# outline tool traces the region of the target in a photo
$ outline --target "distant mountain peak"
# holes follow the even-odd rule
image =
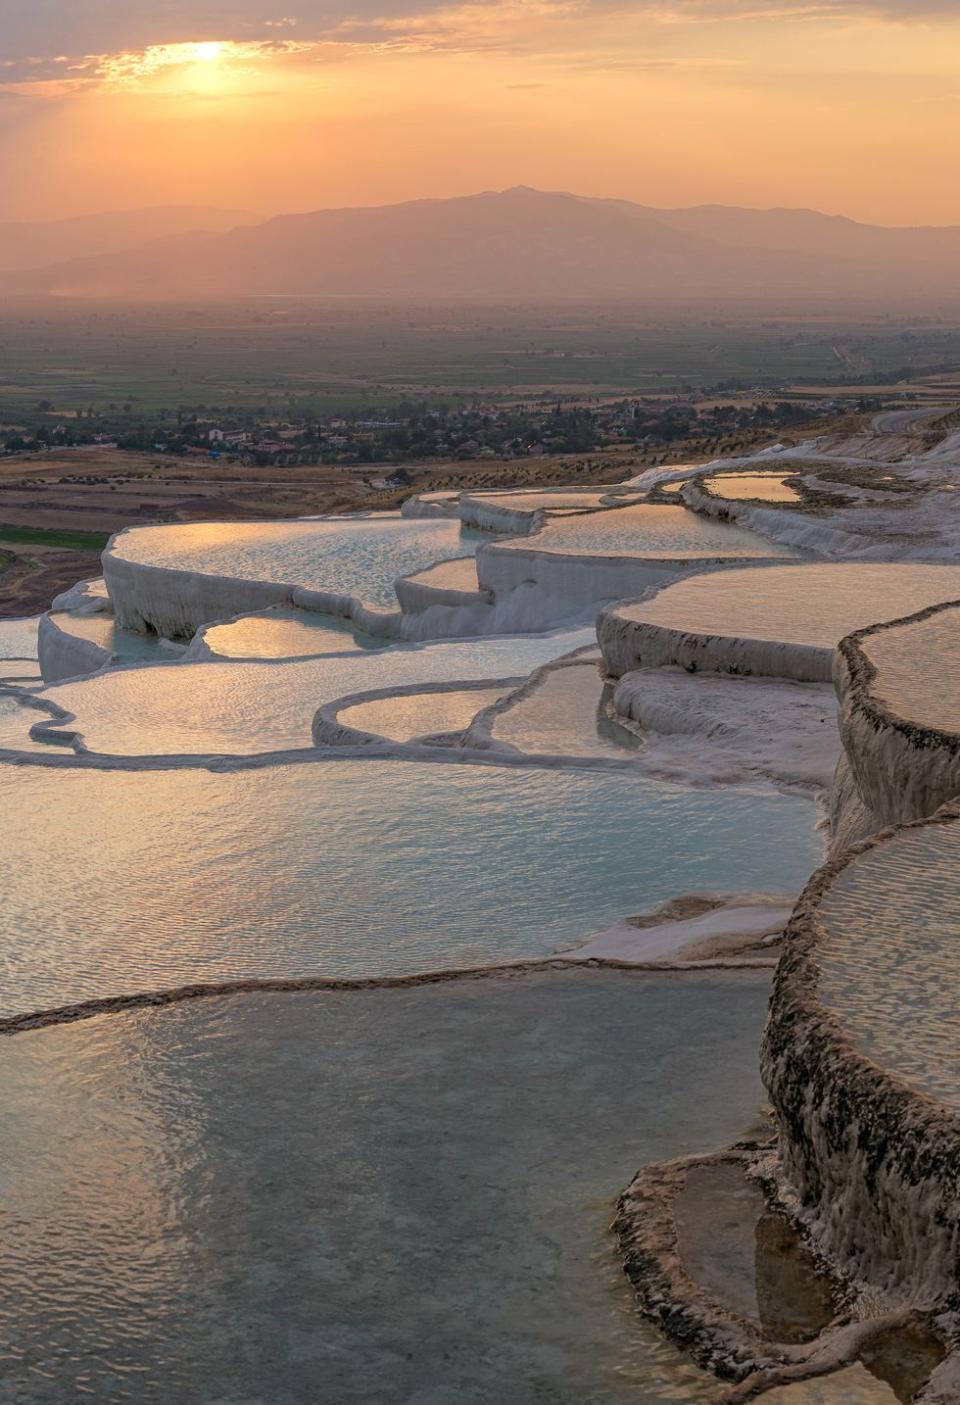
[[[629,201],[542,190],[524,183],[456,198],[414,200],[391,205],[320,210],[255,222],[210,211],[208,229],[183,228],[196,215],[170,213],[167,228],[149,211],[148,234],[133,238],[144,211],[90,229],[66,222],[47,238],[56,251],[51,257],[41,236],[31,241],[32,271],[3,279],[5,292],[115,298],[235,298],[253,295],[292,295],[430,300],[616,301],[816,297],[931,298],[952,287],[960,255],[960,228],[888,229],[802,209],[754,210],[720,204],[663,210]],[[0,271],[13,267],[3,252],[4,227],[0,227]]]

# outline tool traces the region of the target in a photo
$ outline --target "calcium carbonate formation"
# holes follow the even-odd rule
[[[646,1168],[623,1197],[616,1227],[643,1309],[708,1367],[734,1381],[728,1402],[873,1359],[885,1335],[925,1333],[923,1401],[959,1400],[960,1295],[960,980],[954,947],[960,924],[960,577],[955,435],[936,446],[878,432],[706,467],[652,470],[629,483],[595,488],[420,494],[398,514],[127,529],[104,551],[104,579],[67,591],[46,615],[0,636],[0,748],[11,809],[30,791],[12,870],[26,872],[46,837],[65,855],[86,836],[58,818],[68,789],[81,816],[102,788],[116,800],[97,847],[105,879],[51,895],[11,891],[2,918],[31,933],[4,1017],[10,1026],[171,991],[442,980],[499,968],[767,966],[785,924],[761,1066],[777,1121],[775,1147],[760,1134],[728,1153]],[[804,1337],[786,1338],[694,1274],[698,1201],[739,1195],[745,1184],[775,1218],[771,1243],[789,1223],[818,1283],[831,1283]],[[309,868],[315,839],[333,824],[354,846],[319,878]],[[823,852],[810,820],[815,797],[830,810],[829,859],[792,901]],[[127,932],[128,874],[146,886],[139,932]],[[212,861],[207,835],[228,844],[237,861],[231,882]],[[429,883],[409,884],[413,853],[433,856]],[[128,807],[150,831],[150,856],[122,819]],[[163,933],[195,919],[167,964]],[[280,838],[291,805],[302,821],[297,843]],[[375,871],[390,898],[372,903],[364,876]],[[283,955],[261,938],[285,930]]]

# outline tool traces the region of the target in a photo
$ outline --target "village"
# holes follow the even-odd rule
[[[0,444],[6,456],[66,449],[106,449],[228,461],[242,466],[353,465],[400,465],[411,462],[527,459],[559,454],[580,454],[623,445],[647,454],[670,450],[680,442],[701,446],[705,453],[740,441],[746,448],[756,437],[809,425],[855,409],[861,413],[878,407],[872,398],[861,397],[853,404],[828,398],[779,398],[775,391],[752,390],[736,393],[696,393],[590,402],[553,399],[527,403],[499,403],[477,400],[441,407],[405,401],[379,408],[318,418],[294,411],[282,417],[266,411],[220,412],[185,406],[140,418],[132,404],[60,412],[50,402],[40,402],[28,422],[0,427]],[[388,474],[374,487],[404,486],[409,479]]]

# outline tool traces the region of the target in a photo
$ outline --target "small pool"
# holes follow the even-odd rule
[[[640,737],[611,718],[608,705],[612,698],[613,687],[603,678],[596,662],[586,661],[553,669],[543,675],[535,687],[492,718],[491,733],[495,740],[528,755],[592,757],[623,756],[641,747]]]
[[[248,659],[294,658],[353,652],[387,647],[391,641],[370,636],[356,630],[348,620],[303,609],[276,607],[261,612],[242,616],[229,622],[207,626],[202,639],[213,654],[221,658]]]
[[[569,554],[682,558],[712,557],[720,555],[764,558],[793,555],[792,550],[768,542],[753,532],[705,517],[680,506],[644,503],[550,522],[535,536],[500,543],[490,551],[532,550]]]
[[[732,501],[757,501],[782,504],[799,502],[802,496],[794,484],[797,474],[789,475],[762,472],[758,473],[719,473],[704,479],[704,487],[715,496]]]
[[[378,737],[404,743],[420,738],[463,733],[480,711],[497,702],[511,689],[511,685],[451,690],[440,689],[407,693],[396,696],[359,702],[340,711],[336,720],[342,725]]]
[[[110,771],[0,766],[0,799],[6,879],[0,915],[0,1013],[9,1014],[119,993],[252,977],[381,976],[544,956],[680,893],[696,891],[788,891],[798,888],[821,859],[815,807],[807,800],[747,787],[705,791],[611,772],[391,760],[336,760],[227,772],[200,770]]]
[[[617,1196],[641,1163],[731,1141],[745,1129],[762,1097],[754,1057],[766,1005],[767,981],[753,972],[663,977],[583,970],[397,990],[315,995],[248,995],[112,1016],[20,1035],[5,1044],[0,1110],[5,1130],[0,1153],[0,1326],[4,1342],[0,1396],[41,1405],[91,1398],[99,1405],[240,1405],[448,1405],[678,1405],[715,1399],[718,1388],[638,1318],[608,1230]]]

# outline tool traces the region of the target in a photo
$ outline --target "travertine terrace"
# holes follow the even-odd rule
[[[630,1134],[635,1104],[606,1088],[624,1154],[596,1170],[610,1200],[592,1253],[610,1254],[603,1228],[632,1172],[616,1221],[625,1266],[645,1314],[693,1355],[694,1367],[626,1313],[648,1400],[710,1399],[710,1370],[730,1380],[730,1403],[836,1370],[835,1385],[883,1379],[882,1342],[899,1360],[901,1399],[953,1401],[956,1346],[960,1074],[952,1057],[960,712],[953,702],[960,572],[951,548],[953,457],[924,443],[884,461],[881,432],[808,446],[801,469],[768,452],[740,462],[658,470],[603,488],[424,495],[396,514],[126,530],[104,552],[104,580],[80,583],[39,620],[0,625],[0,788],[18,822],[7,835],[0,1030],[54,1045],[61,1024],[148,1031],[139,1078],[150,1086],[164,1028],[195,1038],[189,1002],[336,1000],[397,999],[397,1039],[415,1027],[409,1088],[442,1051],[459,1101],[490,1016],[526,1033],[512,1088],[555,1066],[536,1042],[576,1010],[578,1050],[614,1039],[627,1004],[618,981],[665,980],[661,1015],[675,1031],[669,1069],[703,1054],[751,1062],[764,983],[779,960],[761,1064],[777,1126],[748,1126],[759,1092],[740,1078],[736,1117],[712,1118],[676,1092],[698,1086],[678,1071],[652,1099],[643,1143]],[[487,1179],[517,1187],[531,1151],[521,1136],[503,1157],[478,1143],[461,1152],[497,1162]],[[594,1313],[589,1291],[566,1263],[554,1289],[575,1312]],[[593,1399],[597,1364],[576,1347],[565,1369]],[[615,1361],[622,1335],[591,1315],[592,1349]],[[517,1370],[539,1352],[536,1315],[521,1318]],[[571,1044],[565,1065],[570,1117],[582,1113]],[[202,1265],[194,1275],[201,1315],[216,1287]],[[83,1338],[101,1307],[92,1288],[76,1328]],[[599,976],[604,995],[590,1010],[574,991]],[[703,983],[693,1024],[681,991],[693,979]],[[445,1219],[437,1255],[462,1256]],[[690,1157],[690,1148],[737,1140],[732,1152]],[[82,1036],[68,1055],[103,1070]],[[37,1351],[55,1351],[53,1326],[40,1320]],[[227,1304],[246,1324],[253,1306],[242,1293]],[[293,1236],[281,1202],[269,1233]],[[146,1287],[148,1312],[166,1311],[163,1292]],[[339,1089],[348,1064],[332,1059],[328,1076]],[[521,1248],[523,1294],[535,1255]],[[119,1318],[133,1309],[121,1274]],[[470,1008],[469,1047],[455,1021]],[[93,1372],[105,1402],[114,1387]]]

